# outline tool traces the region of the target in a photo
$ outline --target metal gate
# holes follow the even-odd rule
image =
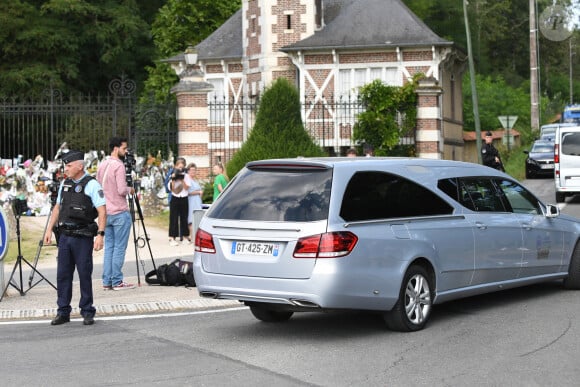
[[[0,98],[0,158],[26,160],[41,155],[50,161],[64,142],[68,147],[87,151],[92,150],[108,152],[108,141],[111,136],[127,137],[131,148],[140,154],[160,151],[165,158],[170,151],[176,151],[177,127],[175,119],[175,105],[171,103],[161,105],[152,103],[137,104],[135,81],[122,77],[110,81],[107,95],[95,95],[64,96],[60,90],[48,87],[42,95],[25,99],[9,98]]]

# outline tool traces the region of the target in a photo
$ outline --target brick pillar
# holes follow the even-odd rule
[[[213,90],[213,86],[209,83],[204,81],[204,75],[199,69],[189,65],[188,68],[180,74],[180,82],[171,89],[171,92],[175,94],[177,99],[178,149],[178,156],[186,157],[187,163],[194,162],[197,166],[197,177],[201,180],[205,180],[209,178],[211,170],[208,145],[209,143],[209,131],[208,124],[209,112],[207,102],[207,94]]]
[[[432,77],[420,80],[416,90],[417,96],[417,115],[416,138],[416,153],[418,157],[436,159],[442,159],[443,153],[443,135],[441,131],[442,127],[440,105],[440,97],[442,90],[438,85],[438,81]]]

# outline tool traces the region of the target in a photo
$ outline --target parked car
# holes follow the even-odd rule
[[[536,140],[532,145],[531,149],[524,151],[527,155],[525,162],[525,177],[530,178],[538,176],[548,176],[550,177],[554,175],[554,141]]]
[[[344,158],[262,160],[248,163],[234,178],[202,219],[196,234],[194,269],[198,290],[202,297],[240,300],[258,320],[269,322],[287,321],[295,312],[337,310],[365,310],[381,313],[389,329],[400,331],[416,331],[424,328],[432,313],[433,305],[451,300],[545,281],[562,280],[565,288],[580,289],[580,248],[577,244],[580,228],[578,220],[560,213],[557,206],[545,204],[507,174],[476,164],[462,162],[408,158]]]
[[[543,125],[540,129],[540,135],[539,140],[553,141],[558,124],[546,124],[548,125]]]

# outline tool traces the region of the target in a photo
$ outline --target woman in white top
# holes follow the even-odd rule
[[[186,169],[185,183],[188,187],[188,223],[189,231],[191,238],[195,238],[194,231],[196,230],[192,230],[193,220],[193,216],[194,210],[198,210],[202,209],[202,197],[203,191],[199,183],[195,180],[196,168],[196,163],[189,163]]]

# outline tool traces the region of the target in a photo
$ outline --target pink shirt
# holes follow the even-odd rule
[[[97,179],[103,189],[106,201],[106,211],[107,215],[114,215],[128,210],[128,204],[126,196],[131,193],[131,189],[126,182],[124,163],[119,159],[110,157],[100,164],[97,173]]]

